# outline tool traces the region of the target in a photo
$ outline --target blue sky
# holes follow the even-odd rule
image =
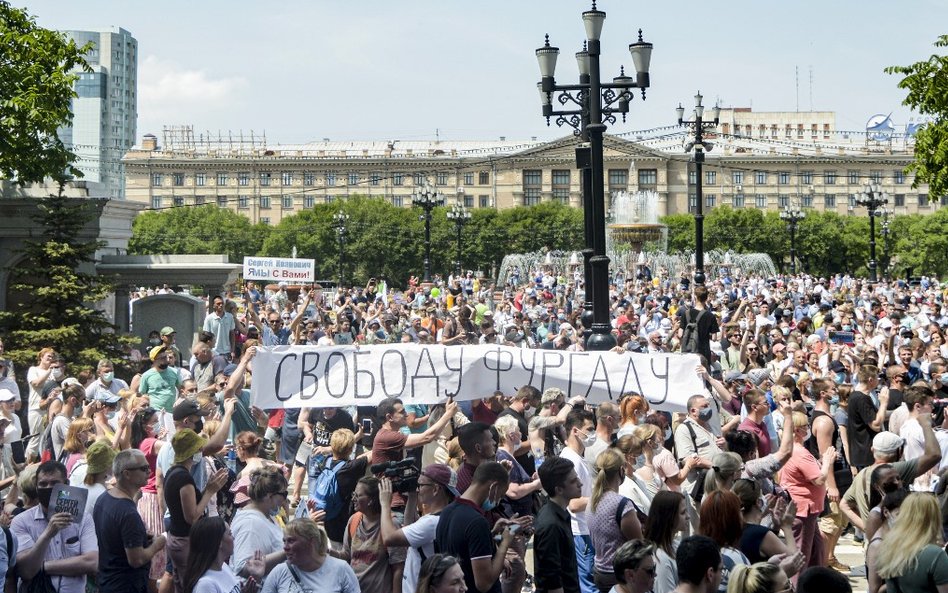
[[[546,32],[561,50],[556,79],[561,83],[576,82],[575,54],[584,38],[580,14],[590,4],[571,0],[403,0],[297,1],[265,2],[205,0],[145,2],[33,0],[24,3],[42,26],[59,29],[94,29],[118,25],[130,31],[139,42],[139,134],[156,133],[166,124],[193,124],[196,131],[266,131],[269,143],[294,143],[327,138],[397,140],[443,139],[556,138],[569,132],[546,125],[540,114],[535,53]],[[799,109],[836,110],[838,129],[861,130],[872,114],[893,112],[895,125],[904,125],[912,114],[900,104],[905,94],[882,68],[929,58],[937,35],[948,33],[948,3],[943,0],[770,2],[762,0],[651,2],[604,0],[598,7],[608,13],[603,33],[603,79],[618,75],[619,65],[632,66],[627,47],[640,27],[655,46],[647,101],[634,100],[627,123],[612,127],[615,133],[674,124],[676,104],[692,105],[694,92],[700,88],[708,105],[718,98],[722,106],[751,106],[756,111],[795,110],[798,104],[794,68],[799,67]]]

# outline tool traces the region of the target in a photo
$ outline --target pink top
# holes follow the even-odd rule
[[[141,490],[145,492],[157,494],[156,479],[156,466],[157,452],[155,448],[155,444],[158,440],[153,437],[147,437],[140,443],[139,448],[145,456],[149,467],[149,475],[147,483]]]
[[[780,485],[789,492],[797,507],[797,517],[805,517],[811,514],[823,512],[826,487],[813,484],[813,481],[821,476],[821,464],[802,444],[794,443],[792,455],[781,471],[780,476]]]

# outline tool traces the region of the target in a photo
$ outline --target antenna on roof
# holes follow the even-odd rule
[[[796,98],[796,112],[799,112],[799,67],[795,65],[795,76]]]

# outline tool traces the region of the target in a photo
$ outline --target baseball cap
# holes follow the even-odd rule
[[[165,336],[176,333],[176,332],[173,328],[169,326],[165,326],[160,330],[160,334],[161,336]]]
[[[724,382],[731,382],[743,380],[747,379],[747,376],[743,374],[738,371],[732,371],[727,372],[724,376]]]
[[[201,409],[196,402],[186,398],[185,400],[177,404],[173,409],[173,421],[181,421],[193,415],[207,416],[209,413]]]
[[[421,474],[442,486],[455,497],[458,497],[460,494],[457,488],[458,478],[457,473],[446,464],[439,463],[430,464],[421,470]]]
[[[232,375],[238,369],[238,364],[230,363],[223,369],[222,374],[228,377]]]
[[[123,398],[109,391],[99,390],[95,392],[94,401],[101,401],[109,405],[116,404]]]
[[[872,444],[872,448],[874,452],[886,454],[895,453],[905,442],[900,436],[888,431],[884,431],[877,434],[873,439]]]
[[[0,402],[8,402],[15,401],[18,396],[8,389],[0,389]]]
[[[149,359],[154,361],[159,354],[165,351],[168,347],[161,345],[163,346],[156,346],[149,351]]]

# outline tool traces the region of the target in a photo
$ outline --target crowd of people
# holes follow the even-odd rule
[[[611,285],[611,316],[619,354],[694,353],[704,390],[688,394],[685,410],[657,409],[646,394],[628,392],[616,401],[589,401],[556,388],[513,386],[475,400],[425,405],[388,398],[371,407],[258,410],[249,396],[257,347],[293,344],[502,344],[513,347],[583,350],[582,282],[547,270],[523,270],[515,283],[497,288],[470,273],[428,286],[412,278],[406,291],[387,291],[373,279],[366,286],[325,292],[314,288],[246,284],[239,293],[212,295],[201,328],[156,328],[136,355],[83,369],[46,346],[28,369],[17,369],[0,355],[0,495],[3,499],[0,576],[22,591],[179,592],[388,592],[761,593],[850,591],[849,568],[834,552],[848,529],[864,544],[869,592],[948,592],[948,556],[943,548],[948,507],[948,434],[947,287],[929,279],[872,284],[850,277],[723,278],[696,287],[647,270]],[[57,512],[60,483],[87,491],[79,513]],[[190,351],[179,349],[176,330],[197,336]],[[133,364],[138,373],[115,376]]]

